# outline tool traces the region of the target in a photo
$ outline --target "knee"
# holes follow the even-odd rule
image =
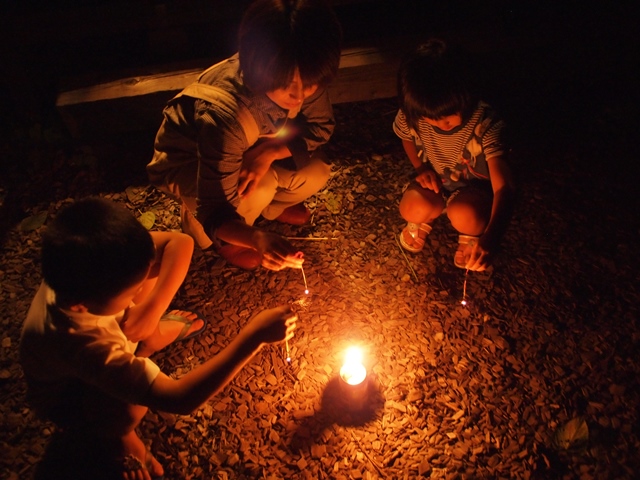
[[[276,191],[278,187],[278,179],[275,171],[271,167],[260,181],[255,190],[254,193],[258,194],[263,194],[268,196],[272,196]]]
[[[312,158],[309,164],[296,172],[292,183],[302,186],[311,191],[317,191],[323,187],[327,182],[330,176],[331,170],[331,166],[318,158]]]
[[[447,215],[453,227],[460,233],[474,236],[481,235],[485,230],[487,223],[487,217],[485,213],[481,211],[473,205],[466,203],[456,203],[452,202],[447,208]]]
[[[399,208],[401,216],[407,221],[416,223],[429,222],[436,218],[442,211],[443,207],[440,202],[431,201],[419,192],[413,189],[408,189],[404,194],[400,202]]]
[[[317,159],[310,164],[310,170],[308,174],[313,184],[320,188],[326,184],[330,176],[331,170],[331,166],[325,162],[319,159]]]

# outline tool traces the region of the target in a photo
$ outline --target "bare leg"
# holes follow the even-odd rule
[[[423,188],[414,182],[406,191],[401,200],[399,209],[402,216],[408,223],[403,229],[398,237],[401,245],[404,249],[413,253],[419,253],[423,248],[427,237],[431,230],[431,222],[441,214],[444,208],[444,200],[440,194]]]
[[[149,409],[145,406],[129,404],[107,396],[102,392],[96,389],[88,388],[85,397],[83,417],[86,419],[87,433],[95,436],[98,443],[104,445],[105,459],[112,459],[119,463],[129,456],[138,460],[152,477],[161,477],[164,472],[162,467],[157,460],[153,457],[137,434],[136,429]],[[133,471],[128,474],[130,478],[146,478],[146,472]],[[128,478],[125,474],[124,478]]]
[[[146,298],[156,285],[159,272],[160,264],[154,264],[142,285],[139,291],[133,299],[133,303],[135,304],[139,303]]]
[[[490,192],[475,188],[470,187],[462,190],[452,199],[447,206],[447,214],[453,227],[460,233],[465,235],[480,236],[486,228],[491,214],[492,198]]]
[[[136,355],[140,356],[147,357],[173,343],[184,327],[183,323],[175,321],[161,321],[152,335],[139,344]],[[155,264],[151,269],[139,292],[133,300],[134,303],[138,303],[146,298],[156,285],[159,268],[159,264]],[[174,310],[169,313],[174,313],[185,317],[193,322],[190,329],[186,332],[185,336],[202,328],[205,323],[201,320],[197,320],[197,315],[190,312],[178,310]]]
[[[408,222],[420,224],[421,223],[431,223],[441,214],[445,206],[443,198],[440,194],[428,189],[425,189],[416,184],[412,184],[405,192],[399,206],[400,212],[403,218]]]
[[[56,480],[60,478],[91,478],[100,479],[120,477],[126,479],[148,479],[163,476],[164,469],[148,450],[136,432],[137,428],[147,411],[147,407],[129,404],[105,395],[102,391],[85,385],[82,389],[75,391],[74,398],[69,400],[74,406],[65,416],[65,420],[56,423],[61,428],[54,437],[51,447],[51,451],[47,451],[42,467],[34,478],[41,480]]]
[[[136,356],[147,357],[173,343],[184,328],[184,323],[178,321],[163,320],[158,323],[157,328],[153,334],[142,342],[140,342],[136,351]],[[193,322],[185,336],[197,331],[201,329],[204,325],[204,321],[198,318],[196,314],[191,312],[179,310],[172,310],[170,313],[183,316]]]

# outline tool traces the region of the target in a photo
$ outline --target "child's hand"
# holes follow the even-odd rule
[[[297,315],[292,310],[290,306],[286,305],[262,311],[254,316],[246,327],[255,338],[262,343],[276,343],[291,339],[293,337],[297,319]]]
[[[283,151],[286,147],[281,139],[273,139],[258,144],[246,151],[243,155],[243,163],[239,175],[237,192],[240,197],[247,197],[253,192],[276,159],[282,157]]]
[[[435,193],[439,193],[441,185],[440,179],[436,172],[430,169],[426,168],[421,168],[418,170],[418,174],[416,178],[417,183],[424,188],[434,191]]]
[[[256,148],[247,151],[243,156],[243,163],[239,174],[237,191],[240,197],[246,197],[250,195],[270,168],[272,161],[265,152],[264,149]]]
[[[304,260],[302,253],[295,248],[284,238],[276,234],[259,230],[256,234],[256,242],[258,251],[262,254],[262,266],[271,270],[278,271],[287,268],[300,268]]]
[[[481,236],[480,239],[472,244],[468,245],[464,252],[465,257],[468,261],[464,267],[472,271],[485,271],[492,263],[494,249],[487,244],[487,241],[483,242],[483,238]]]

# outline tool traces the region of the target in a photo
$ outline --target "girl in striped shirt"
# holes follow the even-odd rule
[[[393,126],[417,175],[404,194],[400,204],[400,213],[408,223],[398,236],[403,249],[415,253],[420,252],[436,218],[445,211],[452,225],[459,233],[459,243],[453,263],[458,267],[478,271],[485,270],[491,263],[501,238],[509,222],[514,191],[512,176],[506,157],[508,150],[503,137],[504,124],[491,107],[475,96],[465,74],[468,63],[459,51],[439,39],[433,39],[422,45],[401,63],[398,76],[400,107]]]

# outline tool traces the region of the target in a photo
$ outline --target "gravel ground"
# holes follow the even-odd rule
[[[291,346],[292,364],[287,366],[281,346],[266,347],[221,393],[189,416],[150,411],[138,430],[172,479],[333,478],[501,478],[632,479],[640,468],[637,255],[634,248],[639,228],[630,160],[623,176],[600,165],[629,155],[620,113],[630,113],[626,102],[601,103],[594,124],[585,130],[582,112],[575,112],[575,128],[559,133],[554,122],[544,122],[544,115],[516,123],[516,171],[521,189],[513,220],[494,268],[485,273],[469,273],[467,284],[468,305],[461,305],[465,272],[452,266],[456,235],[444,217],[438,220],[422,254],[404,256],[395,239],[402,224],[397,207],[402,190],[411,179],[411,168],[390,128],[396,108],[392,100],[336,106],[338,126],[327,152],[336,161],[329,185],[307,203],[314,213],[311,225],[296,228],[265,222],[261,226],[290,237],[312,237],[316,240],[293,240],[305,254],[305,271],[310,292],[307,297],[299,270],[242,272],[210,253],[196,252],[187,278],[175,301],[175,307],[197,310],[211,319],[207,331],[197,338],[172,346],[154,357],[164,371],[177,378],[224,347],[255,311],[284,303],[294,303],[300,318]],[[142,171],[150,144],[147,137],[117,146],[85,145],[61,150],[54,127],[16,149],[5,146],[5,154],[27,161],[31,169],[8,169],[2,183],[2,248],[0,260],[0,452],[0,477],[10,479],[30,478],[37,470],[50,474],[60,467],[54,426],[36,419],[24,401],[25,385],[17,357],[20,326],[39,281],[38,252],[40,229],[68,199],[95,193],[125,204],[137,216],[153,211],[156,230],[179,229],[179,212],[172,201],[145,185]],[[364,348],[369,387],[358,410],[339,387],[338,374],[346,347],[355,344]],[[63,463],[73,469],[83,463],[84,451],[64,449]],[[544,134],[529,137],[535,126]]]

